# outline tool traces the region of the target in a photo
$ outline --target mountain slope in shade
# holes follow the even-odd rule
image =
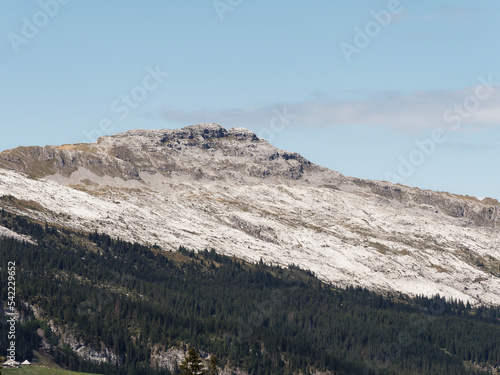
[[[216,124],[200,124],[177,130],[135,130],[101,138],[94,144],[18,148],[0,153],[0,205],[6,209],[23,213],[38,219],[86,230],[95,230],[132,241],[156,244],[167,250],[177,249],[179,245],[197,249],[212,248],[250,260],[288,265],[293,263],[313,271],[323,280],[340,285],[360,285],[376,290],[394,290],[411,294],[441,295],[473,302],[500,304],[500,204],[492,199],[481,201],[473,198],[348,177],[314,164],[296,153],[280,150],[243,128],[226,129]]]

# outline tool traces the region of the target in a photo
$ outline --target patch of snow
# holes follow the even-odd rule
[[[29,236],[22,235],[2,226],[0,226],[0,237],[4,237],[13,238],[21,242],[26,242],[31,244],[36,245],[36,242],[32,240]]]

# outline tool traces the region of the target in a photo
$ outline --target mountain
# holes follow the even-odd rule
[[[7,210],[39,220],[80,230],[101,232],[133,242],[158,246],[165,250],[175,250],[182,246],[199,250],[215,248],[223,253],[252,261],[286,266],[294,264],[315,273],[322,280],[339,286],[356,285],[379,291],[397,291],[412,295],[439,295],[476,303],[500,305],[500,203],[493,199],[480,199],[349,177],[310,162],[297,153],[280,150],[244,128],[225,129],[218,124],[200,124],[176,130],[135,130],[99,138],[97,143],[39,147],[22,147],[0,153],[0,205]]]
[[[16,293],[14,313],[7,302],[0,303],[0,338],[12,333],[12,316],[16,317],[16,360],[36,360],[35,351],[67,369],[103,374],[179,375],[179,368],[189,348],[197,348],[205,367],[214,354],[219,360],[220,375],[328,375],[341,374],[364,375],[483,375],[500,373],[500,307],[471,306],[462,302],[447,301],[443,298],[410,297],[394,293],[380,294],[353,287],[342,289],[325,285],[310,272],[294,266],[287,268],[250,263],[207,250],[196,253],[181,247],[176,253],[112,238],[105,234],[76,231],[59,225],[41,224],[31,219],[0,210],[0,224],[21,235],[30,236],[33,243],[0,236],[0,264],[15,264]],[[7,280],[14,272],[0,266],[0,280]],[[12,301],[6,287],[0,290],[0,301]],[[0,345],[0,355],[8,356],[7,345]],[[45,373],[35,366],[33,373]]]

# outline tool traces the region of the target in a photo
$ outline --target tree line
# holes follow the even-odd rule
[[[248,263],[234,257],[225,256],[212,249],[197,252],[181,247],[176,253],[128,242],[95,232],[85,233],[39,223],[1,210],[0,225],[33,237],[37,245],[0,237],[0,278],[5,281],[7,261],[16,261],[17,300],[24,320],[19,325],[19,356],[28,360],[41,341],[36,329],[43,329],[52,357],[63,366],[73,370],[107,374],[171,374],[169,370],[158,368],[153,358],[154,351],[178,347],[186,351],[191,347],[218,358],[219,367],[229,366],[254,374],[308,374],[316,370],[345,374],[478,374],[488,373],[472,365],[499,367],[500,361],[500,307],[472,307],[459,301],[450,301],[438,296],[432,298],[421,296],[413,298],[398,294],[379,294],[360,288],[339,289],[321,282],[310,272],[293,265],[289,268]],[[48,326],[49,319],[92,349],[109,348],[116,356],[104,365],[81,360]],[[36,319],[28,305],[38,306],[43,318]],[[4,340],[6,325],[1,323],[0,336]],[[172,373],[178,374],[186,369],[177,366]],[[6,290],[2,288],[0,299],[6,301]]]

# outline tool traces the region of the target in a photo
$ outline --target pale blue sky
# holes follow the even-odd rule
[[[321,0],[310,1],[218,0],[180,1],[5,0],[0,5],[0,94],[1,126],[0,150],[23,145],[42,145],[94,141],[96,136],[138,128],[175,128],[202,122],[216,122],[226,127],[243,126],[268,139],[278,147],[299,152],[312,161],[352,176],[382,180],[391,179],[408,185],[482,197],[491,196],[500,199],[500,83],[500,36],[498,24],[500,2],[488,1],[343,1]],[[443,129],[438,142],[431,137],[435,129]],[[421,151],[416,141],[428,146]]]

